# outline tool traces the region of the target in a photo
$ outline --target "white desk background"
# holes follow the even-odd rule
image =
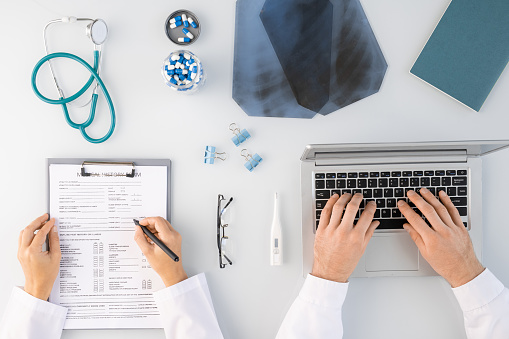
[[[0,279],[0,312],[3,313],[13,285],[23,285],[23,274],[16,257],[18,233],[33,219],[46,211],[47,201],[45,159],[49,157],[169,158],[173,161],[172,224],[183,236],[183,264],[189,275],[206,272],[219,322],[226,339],[272,339],[303,281],[301,272],[299,159],[306,145],[313,143],[379,142],[484,139],[509,139],[509,73],[504,72],[479,113],[470,110],[409,74],[409,70],[448,4],[447,0],[408,1],[402,0],[362,0],[363,5],[389,66],[380,92],[325,117],[317,116],[311,120],[248,117],[231,98],[234,36],[235,1],[188,0],[184,2],[170,1],[119,1],[18,0],[0,2],[1,67],[0,80],[0,214],[2,218],[2,245],[0,251],[3,272]],[[44,104],[31,92],[30,79],[33,66],[43,55],[42,28],[50,20],[68,15],[104,19],[111,30],[104,51],[102,76],[115,103],[118,123],[112,138],[101,145],[90,144],[66,124],[60,107]],[[352,279],[344,308],[345,338],[465,338],[461,313],[449,287],[440,277],[423,278],[392,278]],[[483,182],[484,242],[484,262],[505,284],[509,286],[509,223],[505,214],[507,206],[509,150],[485,157]],[[163,59],[178,47],[168,40],[163,29],[166,17],[173,11],[185,7],[199,16],[203,30],[198,41],[189,48],[201,58],[208,74],[207,85],[195,96],[178,95],[163,84],[160,69]],[[234,266],[219,270],[215,233],[217,193],[235,197],[233,208],[235,216],[227,232],[235,245]],[[91,62],[92,50],[81,26],[62,24],[51,29],[49,37],[51,51],[75,51]],[[269,267],[269,234],[273,210],[273,194],[279,191],[285,242],[285,264],[281,267]],[[233,146],[228,125],[233,122],[249,130],[253,137],[245,144],[250,151],[259,153],[265,161],[251,174],[246,170],[238,149]],[[94,331],[64,331],[63,339],[88,338],[164,338],[163,330],[98,330]],[[64,61],[70,71],[59,75],[67,94],[81,86],[89,76],[83,69]],[[228,161],[211,166],[202,164],[205,145],[213,145],[229,154]],[[96,123],[89,132],[98,138],[108,129],[107,107],[100,105]],[[54,97],[55,93],[46,66],[39,83],[43,92]],[[75,118],[81,122],[85,115],[77,113]]]

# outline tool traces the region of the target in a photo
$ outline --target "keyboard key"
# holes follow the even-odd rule
[[[399,182],[400,187],[408,187],[409,185],[409,178],[401,178],[400,177]]]
[[[446,188],[444,187],[438,187],[436,192],[438,196],[439,194],[439,192],[442,191],[446,192]]]
[[[402,174],[401,171],[394,171],[391,173],[392,177],[401,177]]]
[[[467,187],[458,187],[458,190],[457,195],[459,196],[463,196],[467,195]]]
[[[332,189],[336,188],[335,185],[335,180],[326,180],[326,188],[328,189]]]
[[[456,175],[456,171],[454,170],[447,170],[446,173],[447,176],[452,176]]]
[[[434,171],[424,171],[424,175],[427,176],[434,176]]]
[[[373,197],[375,198],[379,198],[383,197],[383,190],[381,189],[374,189],[373,192]]]
[[[390,175],[391,177],[390,172],[381,172],[381,177],[390,177]]]
[[[420,186],[425,187],[430,186],[430,178],[428,177],[422,177],[420,180]]]
[[[415,206],[412,208],[414,212],[420,216],[422,216],[422,212],[416,207]]]
[[[453,186],[463,186],[467,185],[467,177],[453,177],[452,180],[453,178],[452,182]]]
[[[337,173],[337,178],[347,178],[347,174],[345,173]]]
[[[335,195],[333,194],[338,194],[340,196],[342,195],[341,190],[337,189],[335,190],[331,190],[331,196]]]
[[[317,210],[316,213],[316,219],[320,219],[321,215],[321,210]]]
[[[380,175],[380,173],[378,172],[370,172],[370,177],[378,178]]]
[[[366,206],[369,202],[374,201],[376,200],[373,199],[365,199]]]
[[[352,190],[350,189],[343,189],[342,192],[342,194],[352,194]]]
[[[384,197],[387,198],[392,198],[394,195],[393,189],[391,188],[388,188],[384,189]]]
[[[456,196],[456,191],[457,193],[456,187],[447,187],[447,191],[446,192],[448,196],[453,197],[451,196]]]
[[[457,207],[458,211],[461,217],[462,216],[467,216],[467,207]]]
[[[348,178],[357,178],[358,176],[358,174],[356,173],[348,173]]]
[[[391,216],[391,210],[389,209],[382,209],[381,213],[381,217],[384,218],[390,218]]]
[[[414,171],[413,174],[413,176],[422,176],[424,175],[423,171]]]
[[[325,174],[323,173],[315,173],[315,179],[323,179],[325,178]]]
[[[467,206],[467,197],[452,197],[451,199],[452,203],[456,206]]]
[[[439,177],[435,177],[431,178],[431,185],[434,186],[440,186],[440,184],[441,182]]]
[[[416,187],[420,186],[420,182],[419,178],[410,178],[410,186],[412,187]]]
[[[369,174],[368,176],[368,172],[360,172],[359,175],[360,178],[368,178]]]
[[[398,187],[399,180],[396,178],[390,178],[389,181],[389,187]]]
[[[402,173],[403,177],[411,177],[412,175],[412,171],[403,171]]]
[[[327,202],[327,200],[316,200],[316,209],[323,209],[325,206]]]
[[[427,187],[428,190],[434,195],[436,195],[436,189],[433,187]]]
[[[404,190],[401,188],[395,188],[394,191],[394,196],[397,197],[404,197]]]
[[[335,187],[340,188],[346,188],[346,180],[344,179],[338,179],[340,180],[336,180],[336,184],[337,186]]]
[[[392,218],[400,218],[402,217],[401,212],[397,209],[392,209]]]
[[[378,179],[368,179],[368,187],[371,188],[375,188],[379,186],[377,186],[378,182]]]
[[[347,188],[356,188],[356,184],[357,180],[355,179],[348,179],[347,182]]]
[[[328,190],[317,190],[316,193],[316,199],[329,199],[330,197],[330,191]]]
[[[442,177],[442,186],[450,186],[451,184],[451,177]]]
[[[327,173],[326,176],[326,178],[330,179],[334,179],[336,178],[336,174],[334,173]]]
[[[362,188],[366,188],[367,186],[367,179],[358,179],[357,182],[357,187]]]
[[[379,180],[378,178],[378,187],[388,187],[388,179],[384,178],[380,178]]]
[[[436,170],[435,173],[436,176],[443,176],[445,175],[445,171],[443,170]]]
[[[467,223],[468,222],[463,222],[463,223],[466,229],[467,227],[468,229]]]
[[[315,189],[324,189],[325,187],[325,181],[323,180],[316,180],[315,183]]]
[[[414,190],[417,194],[421,194],[420,193],[421,188],[419,187]]]
[[[457,175],[467,175],[467,170],[458,170],[457,173]]]
[[[376,228],[379,229],[403,229],[403,224],[407,223],[406,219],[401,218],[403,219],[383,219],[379,220],[381,224]],[[380,218],[376,216],[375,216],[375,218]]]
[[[388,199],[387,198],[386,205],[389,208],[395,208],[396,206],[396,199],[392,198]]]
[[[316,223],[316,229],[318,229],[319,224],[319,220],[317,220]]]
[[[385,203],[385,199],[376,199],[376,202],[377,208],[384,208],[386,207]]]
[[[353,189],[352,191],[352,195],[354,195],[358,193],[362,193],[362,190],[360,189]]]
[[[363,196],[366,200],[368,198],[372,198],[372,193],[373,193],[371,189],[364,189],[363,192]]]
[[[380,218],[380,216],[381,214],[379,209],[378,208],[375,212],[374,217],[376,219]]]

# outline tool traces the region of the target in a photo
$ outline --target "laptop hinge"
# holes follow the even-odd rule
[[[467,157],[466,151],[456,150],[454,151],[445,151],[435,152],[431,151],[419,152],[398,151],[392,152],[363,152],[347,153],[316,153],[315,164],[317,166],[346,165],[372,165],[395,164],[410,164],[433,163],[467,163]]]

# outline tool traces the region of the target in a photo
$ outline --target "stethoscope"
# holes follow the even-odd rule
[[[101,143],[107,140],[112,134],[115,128],[116,117],[112,100],[102,80],[99,75],[99,69],[101,58],[101,46],[106,41],[108,30],[106,23],[102,19],[91,20],[93,19],[70,17],[63,18],[50,21],[44,28],[43,35],[46,56],[41,59],[35,66],[33,71],[31,80],[32,88],[38,98],[47,103],[57,105],[61,105],[67,122],[73,128],[78,129],[87,141],[93,143]],[[86,34],[90,38],[94,45],[94,63],[93,67],[88,63],[76,55],[68,53],[56,53],[48,54],[48,50],[46,38],[46,31],[49,26],[56,23],[74,23],[80,21],[90,22],[86,27]],[[78,92],[71,96],[65,97],[63,91],[59,85],[50,60],[56,58],[68,58],[77,61],[92,74],[87,82]],[[104,95],[109,107],[111,120],[109,131],[102,138],[96,139],[89,136],[86,131],[86,128],[91,125],[94,120],[98,97],[97,90],[99,86]],[[72,121],[69,115],[67,105],[81,96],[90,88],[95,79],[95,85],[91,99],[84,106],[90,104],[90,111],[88,119],[84,122],[79,124]],[[37,74],[40,68],[48,60],[52,77],[60,98],[55,100],[47,98],[41,94],[37,87],[36,80]]]

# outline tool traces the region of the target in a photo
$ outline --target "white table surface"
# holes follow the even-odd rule
[[[2,42],[0,84],[0,193],[3,241],[0,250],[4,271],[0,279],[0,313],[4,308],[13,285],[23,285],[23,274],[16,257],[18,232],[33,219],[46,211],[47,201],[45,159],[49,157],[168,158],[173,160],[172,223],[183,236],[183,264],[190,275],[206,272],[220,325],[226,338],[258,339],[274,337],[285,314],[303,283],[301,270],[299,165],[304,146],[312,143],[423,141],[479,139],[509,139],[509,73],[504,71],[480,113],[472,111],[409,74],[409,70],[449,2],[445,0],[408,1],[402,0],[362,0],[363,5],[389,65],[380,92],[328,116],[305,120],[248,117],[231,98],[235,7],[235,1],[120,1],[17,0],[0,2],[0,33]],[[111,30],[105,47],[102,75],[115,102],[118,123],[113,137],[102,145],[91,145],[66,124],[60,108],[42,103],[31,91],[30,77],[33,66],[43,55],[42,28],[48,21],[67,15],[105,19]],[[345,338],[465,338],[461,313],[449,287],[440,277],[423,278],[390,278],[352,279],[344,308]],[[162,83],[160,71],[162,60],[177,47],[168,40],[163,31],[164,20],[173,11],[184,7],[196,13],[204,27],[199,40],[189,48],[201,58],[208,74],[208,81],[202,91],[191,97],[174,93]],[[509,154],[507,150],[486,157],[484,164],[484,263],[508,286],[509,228],[503,211],[506,207],[509,182],[505,177]],[[223,270],[218,269],[215,230],[216,199],[218,193],[236,197],[233,206],[235,216],[228,231],[235,245],[234,265]],[[269,267],[269,234],[272,217],[272,199],[274,191],[279,191],[285,240],[285,264],[281,267]],[[91,49],[81,28],[61,25],[50,39],[53,50],[77,51],[90,62]],[[264,162],[251,174],[244,168],[242,159],[230,140],[228,126],[233,121],[253,135],[245,146],[264,157]],[[163,330],[93,330],[94,338],[164,338]],[[202,164],[205,145],[214,145],[231,155],[227,162],[209,166]],[[107,112],[101,104],[97,125],[89,130],[95,136],[101,136],[108,127]],[[89,76],[76,66],[77,71],[67,72],[64,80],[77,88]],[[89,338],[92,331],[64,331],[63,338]],[[56,94],[48,81],[41,80],[41,89],[50,95]],[[57,34],[74,36],[72,40],[58,39]]]

